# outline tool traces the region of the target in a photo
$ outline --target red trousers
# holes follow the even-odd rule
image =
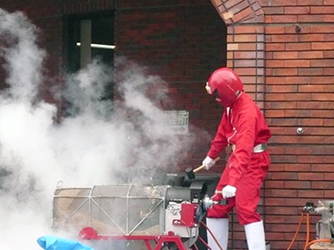
[[[207,218],[227,218],[230,211],[235,207],[238,220],[241,225],[245,225],[253,222],[257,222],[261,220],[261,216],[256,211],[260,197],[260,190],[263,182],[268,170],[269,164],[269,153],[266,151],[259,153],[253,153],[250,163],[235,187],[237,188],[235,197],[229,198],[227,199],[228,203],[227,205],[214,205],[207,210]],[[230,165],[233,161],[233,157],[235,157],[232,152],[230,157],[223,173],[217,186],[216,191],[221,191],[227,185],[229,174]],[[218,201],[222,199],[221,193],[217,193],[211,198],[215,201]]]

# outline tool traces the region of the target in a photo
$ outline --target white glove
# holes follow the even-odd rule
[[[222,194],[223,198],[227,198],[234,197],[236,192],[236,188],[233,186],[228,185],[226,186],[222,189]]]
[[[208,156],[203,160],[202,164],[206,170],[209,170],[214,164],[215,166],[215,161]]]

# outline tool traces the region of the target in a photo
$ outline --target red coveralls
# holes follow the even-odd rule
[[[227,218],[227,213],[231,211],[235,205],[238,220],[241,225],[245,225],[253,222],[257,222],[262,219],[256,210],[260,197],[260,189],[267,172],[270,162],[268,150],[258,153],[253,152],[255,146],[261,144],[265,144],[271,136],[270,132],[263,115],[259,108],[247,94],[243,93],[230,108],[226,108],[220,123],[215,137],[211,144],[211,147],[207,155],[213,159],[217,158],[222,150],[228,145],[235,145],[235,149],[231,154],[216,189],[217,191],[221,191],[227,184],[236,187],[236,196],[228,199],[228,205],[215,205],[208,210],[207,217],[212,218]],[[222,199],[222,194],[215,194],[212,199],[218,201]]]

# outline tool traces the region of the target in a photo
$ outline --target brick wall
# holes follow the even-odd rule
[[[329,176],[333,174],[333,117],[333,106],[334,88],[333,67],[334,37],[332,33],[334,26],[333,1],[296,1],[272,1],[263,5],[266,16],[266,116],[275,136],[272,140],[272,168],[267,182],[268,192],[268,199],[267,214],[273,213],[273,217],[268,221],[271,225],[267,227],[276,234],[282,232],[286,241],[292,238],[301,209],[308,200],[317,204],[319,199],[332,199],[334,185]],[[299,126],[305,130],[302,135],[298,135],[296,131]],[[318,221],[319,217],[313,215],[312,222]],[[287,227],[276,227],[283,222]],[[286,245],[277,243],[277,249]]]
[[[188,110],[190,114],[190,121],[192,125],[209,131],[212,136],[218,125],[222,110],[206,93],[204,87],[209,75],[214,69],[226,65],[226,26],[224,22],[219,16],[210,2],[203,0],[194,2],[185,0],[179,1],[175,4],[169,4],[165,1],[121,1],[117,8],[116,21],[116,38],[117,47],[116,54],[134,60],[140,64],[148,67],[151,73],[161,76],[169,85],[169,97],[162,104],[162,108],[169,110]],[[186,167],[199,166],[209,147],[208,141],[199,136],[194,148],[190,149],[188,157],[180,167],[180,171],[184,171]],[[221,165],[219,171],[223,170]]]
[[[264,186],[264,195],[266,231],[267,238],[271,243],[271,249],[287,249],[296,231],[302,209],[306,202],[310,201],[316,204],[322,199],[332,199],[334,185],[331,179],[333,175],[333,148],[333,126],[334,122],[333,115],[333,81],[334,50],[333,21],[334,1],[306,0],[293,0],[230,1],[212,0],[218,12],[228,25],[228,65],[235,68],[240,74],[253,97],[263,109],[273,135],[269,145],[272,156],[272,162],[269,174]],[[306,240],[305,225],[301,230],[293,249],[303,249]],[[315,239],[315,222],[320,219],[318,215],[311,216],[312,228],[311,239]],[[296,130],[300,127],[305,131],[300,136]]]

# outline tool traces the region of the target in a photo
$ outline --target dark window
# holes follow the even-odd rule
[[[114,12],[104,12],[102,13],[80,15],[72,15],[68,17],[68,36],[67,34],[68,41],[67,50],[68,59],[67,68],[69,72],[73,73],[85,67],[95,59],[99,60],[113,69],[114,55]],[[110,83],[106,85],[105,92],[101,100],[113,100],[113,81],[112,77]]]
[[[114,19],[113,12],[106,13],[99,13],[92,15],[74,15],[69,17],[68,42],[69,40],[68,49],[68,65],[70,71],[74,72],[85,66],[95,58],[99,58],[103,62],[111,66],[113,65],[114,49]]]

